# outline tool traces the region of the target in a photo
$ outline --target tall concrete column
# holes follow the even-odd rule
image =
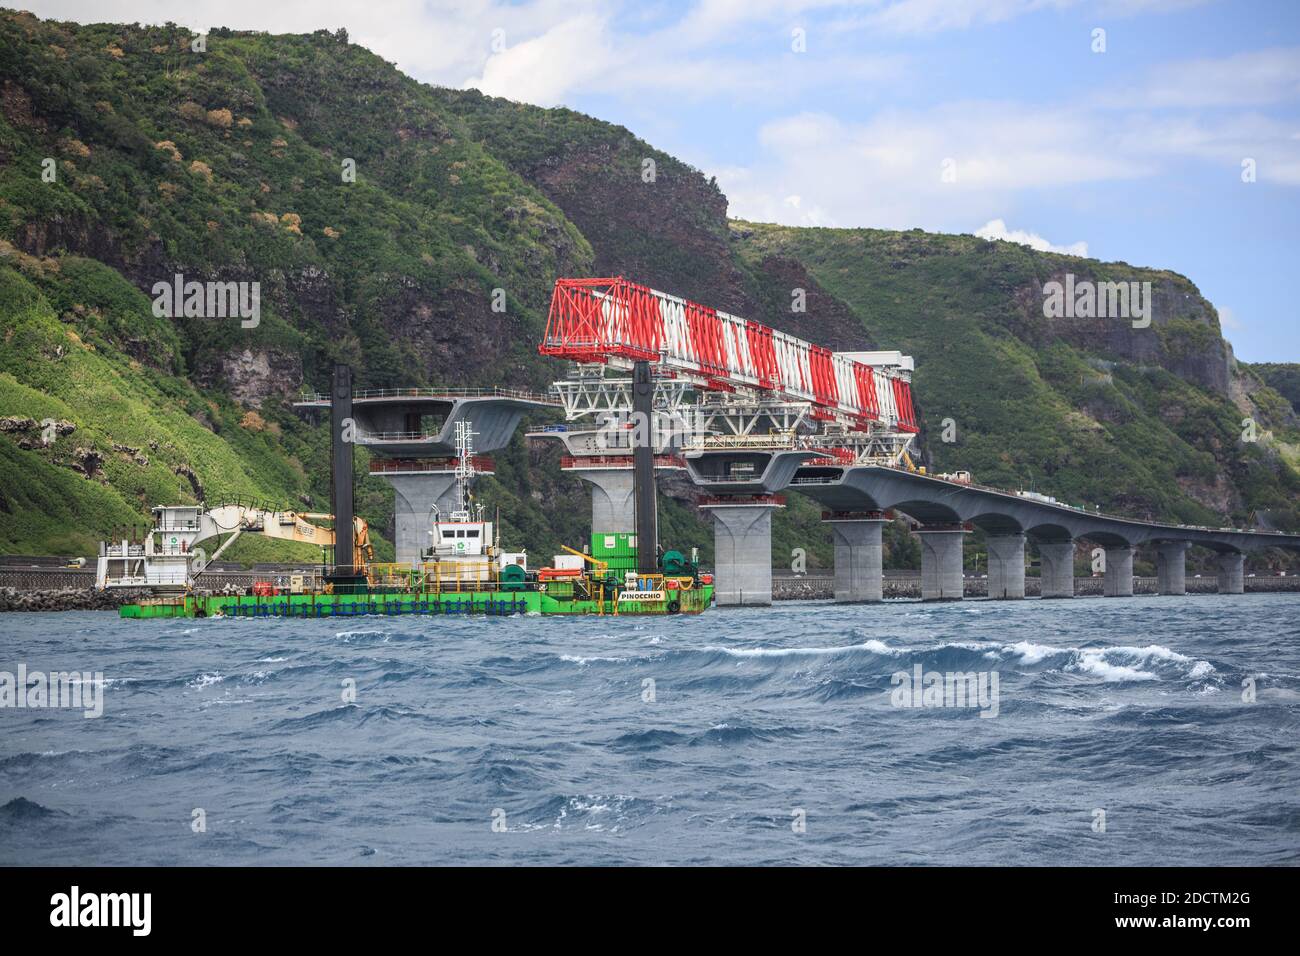
[[[460,505],[455,492],[455,476],[450,471],[412,474],[386,474],[382,476],[393,485],[395,492],[395,560],[400,563],[418,564],[424,551],[432,545],[431,533],[433,524],[432,510],[435,504],[444,516]]]
[[[1219,594],[1244,594],[1244,554],[1236,552],[1218,554],[1216,558],[1217,570],[1217,589]]]
[[[828,519],[834,542],[834,579],[835,601],[842,603],[875,602],[883,600],[883,556],[882,531],[884,519]]]
[[[715,601],[718,606],[770,606],[772,602],[771,535],[772,511],[780,505],[773,503],[716,503],[702,506],[713,513],[715,533]]]
[[[1186,594],[1185,575],[1185,557],[1191,542],[1183,541],[1165,541],[1157,544],[1157,563],[1158,593],[1164,595],[1182,595]]]
[[[1071,540],[1063,542],[1042,542],[1037,545],[1040,555],[1040,598],[1074,598],[1075,571],[1074,566],[1075,543]]]
[[[1105,566],[1103,586],[1104,595],[1108,597],[1133,596],[1133,551],[1129,546],[1105,548]]]
[[[922,530],[914,532],[920,540],[922,555],[922,601],[962,600],[964,581],[962,559],[963,539],[966,533],[962,530]]]
[[[990,599],[1020,599],[1025,597],[1025,534],[987,536],[988,564],[987,593]]]
[[[590,484],[592,500],[592,533],[634,533],[636,528],[633,469],[629,468],[623,469],[574,468],[567,471]]]

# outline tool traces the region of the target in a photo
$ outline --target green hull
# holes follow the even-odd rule
[[[671,591],[664,600],[636,601],[615,601],[612,593],[602,601],[551,594],[534,590],[425,593],[399,591],[358,594],[288,594],[265,596],[189,595],[121,606],[120,615],[124,618],[267,617],[305,618],[416,615],[510,615],[514,614],[605,615],[699,613],[711,606],[713,585],[701,585],[689,590]]]

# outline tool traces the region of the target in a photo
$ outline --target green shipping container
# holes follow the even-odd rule
[[[598,560],[607,560],[615,558],[629,558],[634,560],[636,556],[636,534],[629,532],[593,532],[591,546],[591,555]]]

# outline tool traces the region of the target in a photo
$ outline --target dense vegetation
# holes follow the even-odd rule
[[[717,184],[620,128],[568,110],[547,110],[417,83],[338,33],[287,37],[213,30],[200,53],[184,28],[61,24],[3,11],[0,37],[0,552],[87,552],[116,526],[143,522],[150,504],[239,493],[322,510],[328,496],[323,432],[290,408],[299,390],[323,387],[330,362],[346,357],[361,384],[508,384],[542,389],[559,368],[535,354],[554,277],[619,272],[839,347],[899,348],[917,357],[916,394],[925,423],[922,459],[939,470],[969,469],[987,483],[1031,488],[1121,512],[1218,525],[1248,523],[1257,511],[1279,526],[1297,528],[1297,366],[1235,366],[1221,339],[1214,310],[1181,275],[1036,252],[972,237],[860,230],[800,230],[729,221]],[[506,540],[544,554],[585,537],[590,513],[582,486],[559,475],[557,453],[515,439],[480,490],[489,507],[500,505]],[[1145,334],[1084,323],[1066,327],[1041,319],[1041,283],[1068,271],[1084,277],[1151,280],[1157,290],[1155,323]],[[180,273],[188,278],[261,282],[261,323],[155,317],[151,287]],[[830,562],[829,538],[812,503],[794,494],[774,525],[774,564],[785,565],[799,548],[813,568]],[[711,551],[711,537],[684,488],[672,485],[660,520],[672,545]],[[382,480],[359,477],[359,508],[385,540],[393,493]],[[916,544],[898,527],[889,532],[891,565],[914,564]],[[809,313],[789,314],[791,286],[808,287]],[[253,541],[240,554],[259,559],[287,552]],[[1242,442],[1244,417],[1258,422],[1259,441]],[[943,420],[954,422],[956,441],[942,441]],[[38,424],[52,419],[65,426],[46,436]]]

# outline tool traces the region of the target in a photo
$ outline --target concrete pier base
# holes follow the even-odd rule
[[[450,471],[412,474],[386,474],[382,475],[395,489],[395,560],[400,563],[419,564],[422,555],[432,544],[431,532],[433,525],[432,511],[435,503],[444,516],[459,506],[455,486],[455,476]]]
[[[1185,573],[1186,563],[1186,553],[1191,543],[1184,541],[1170,541],[1157,543],[1157,565],[1158,593],[1162,595],[1184,595],[1186,591]]]
[[[1022,599],[1025,595],[1025,534],[990,536],[986,538],[988,558],[987,596],[992,599]]]
[[[963,574],[962,557],[963,539],[966,533],[962,530],[921,530],[913,532],[920,540],[922,553],[921,588],[923,601],[959,600],[963,598]]]
[[[882,537],[883,519],[831,519],[827,522],[831,527],[834,543],[834,585],[835,601],[841,603],[879,602],[883,600],[883,554]]]
[[[1044,542],[1037,544],[1040,555],[1040,597],[1045,598],[1073,598],[1075,573],[1074,566],[1075,546],[1073,540],[1063,542]]]
[[[1106,547],[1105,552],[1105,566],[1103,586],[1103,594],[1108,597],[1127,597],[1133,595],[1133,550],[1128,547]]]
[[[606,533],[624,532],[630,533],[636,530],[633,470],[629,468],[580,468],[566,469],[567,473],[579,477],[591,486],[592,506],[592,531]]]
[[[1244,594],[1244,554],[1237,552],[1220,554],[1216,557],[1217,571],[1217,589],[1219,594]]]
[[[717,503],[702,505],[703,509],[712,511],[715,533],[715,602],[718,607],[737,606],[770,606],[772,602],[771,531],[772,513],[779,503]]]

